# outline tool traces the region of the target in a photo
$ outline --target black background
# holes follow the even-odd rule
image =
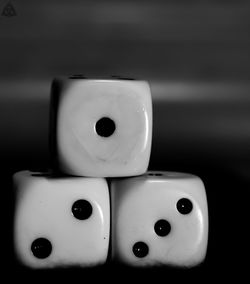
[[[94,1],[28,1],[0,1],[0,9],[10,2],[16,10],[16,17],[0,16],[0,123],[1,137],[0,141],[1,187],[1,275],[17,281],[106,281],[153,281],[162,282],[177,281],[188,282],[235,278],[239,281],[246,274],[249,261],[248,240],[249,215],[248,194],[250,186],[250,83],[249,1]],[[89,269],[63,269],[47,271],[34,271],[20,266],[15,259],[12,242],[12,227],[15,195],[11,185],[11,177],[14,172],[25,169],[43,170],[49,167],[48,135],[49,101],[50,84],[53,77],[59,74],[69,74],[84,73],[90,76],[106,76],[114,74],[145,79],[150,82],[153,101],[154,120],[152,152],[149,169],[191,172],[201,177],[206,187],[209,211],[209,238],[207,258],[203,264],[191,269],[161,268],[135,269],[111,263],[101,267]]]

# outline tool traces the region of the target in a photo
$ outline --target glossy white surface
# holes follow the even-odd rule
[[[23,171],[14,175],[14,183],[17,197],[14,224],[14,239],[16,252],[18,257],[23,264],[35,268],[48,268],[58,266],[69,266],[73,265],[82,266],[90,266],[100,264],[105,262],[107,257],[109,241],[110,218],[109,194],[106,179],[96,178],[54,178],[39,176],[33,176],[29,171]],[[31,244],[35,239],[42,237],[47,238],[52,244],[52,254],[47,258],[43,259],[39,259],[34,256],[31,250]],[[73,215],[71,209],[74,202],[80,199],[85,199],[91,203],[93,210],[92,214],[89,219],[83,220],[76,219]]]
[[[111,184],[112,208],[112,258],[134,266],[161,265],[184,266],[195,266],[204,260],[206,254],[208,237],[208,213],[205,189],[202,181],[196,176],[182,173],[160,172],[149,172],[149,175],[113,180]],[[154,224],[161,219],[165,219],[171,224],[171,231],[167,236],[161,237],[156,234],[154,230]],[[149,251],[148,255],[142,258],[138,258],[133,254],[132,249],[133,245],[139,241],[145,242],[149,246]],[[176,207],[177,201],[182,198],[187,198],[193,203],[193,210],[188,214],[184,215],[180,214]]]
[[[104,80],[72,79],[62,79],[57,81],[61,87],[61,91],[59,95],[59,101],[57,117],[57,133],[52,133],[52,135],[57,135],[57,150],[59,167],[63,172],[74,175],[85,176],[109,177],[138,175],[144,173],[147,169],[151,150],[152,128],[152,105],[150,89],[148,83],[144,81],[124,80]],[[107,117],[113,120],[116,126],[115,132],[110,137],[103,137],[97,134],[95,127],[97,121],[103,117]]]

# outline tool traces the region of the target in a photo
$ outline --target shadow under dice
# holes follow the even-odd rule
[[[107,257],[109,240],[110,220],[110,214],[109,195],[107,183],[103,178],[85,178],[71,177],[59,178],[23,171],[14,175],[14,185],[16,192],[16,205],[14,225],[14,240],[16,253],[19,260],[26,266],[36,268],[45,268],[69,266],[91,266],[101,264],[105,262]]]
[[[137,175],[142,174],[147,170],[150,155],[152,132],[152,106],[150,90],[148,83],[143,81],[123,80],[115,79],[109,80],[73,79],[56,79],[52,85],[51,102],[51,116],[52,152],[55,159],[55,164],[57,168],[63,172],[75,175],[109,177]]]
[[[113,180],[111,184],[111,192],[113,208],[112,219],[113,224],[112,228],[112,255],[113,259],[135,266],[159,265],[182,266],[188,267],[197,265],[203,261],[206,255],[208,235],[208,213],[206,195],[204,186],[202,182],[198,177],[188,174],[169,172],[150,172],[142,176]]]

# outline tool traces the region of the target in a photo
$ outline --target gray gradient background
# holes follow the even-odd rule
[[[2,234],[5,244],[3,261],[10,271],[20,271],[20,267],[16,265],[11,251],[11,226],[14,198],[11,188],[11,176],[14,171],[28,168],[43,169],[49,167],[48,130],[50,85],[52,78],[58,75],[82,73],[91,76],[123,75],[148,80],[152,91],[154,118],[152,153],[149,168],[154,169],[192,172],[202,177],[207,189],[210,213],[210,238],[208,256],[204,265],[190,272],[177,273],[171,270],[171,277],[185,277],[221,272],[225,267],[228,275],[237,269],[243,270],[244,262],[238,261],[244,248],[246,206],[243,206],[244,196],[250,185],[250,16],[250,1],[244,1],[130,1],[89,1],[46,0],[42,1],[21,0],[5,1],[0,0],[0,12],[8,2],[12,3],[17,13],[15,17],[0,16],[0,152],[3,187],[3,221],[9,234]],[[165,275],[165,271],[157,271],[148,270],[146,275],[153,278]],[[100,271],[106,277],[113,273],[115,267],[111,265]],[[135,277],[144,279],[138,271],[133,271]],[[95,271],[87,273],[88,277],[99,274]],[[128,270],[120,267],[121,273]]]

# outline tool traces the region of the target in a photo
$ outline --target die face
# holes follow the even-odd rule
[[[100,264],[106,261],[108,251],[110,219],[109,196],[107,184],[104,179],[74,178],[49,178],[33,176],[27,173],[20,173],[14,177],[17,190],[17,200],[14,225],[14,238],[17,255],[23,264],[35,268],[48,268],[58,266],[90,266]]]
[[[205,257],[206,253],[208,233],[208,218],[206,196],[204,186],[200,179],[194,176],[184,174],[172,173],[162,173],[162,176],[144,176],[113,181],[111,193],[112,193],[113,211],[113,221],[112,254],[113,258],[131,265],[139,266],[156,265],[189,266],[193,266],[203,261]]]
[[[150,91],[148,84],[144,81],[114,80],[98,80],[78,79],[76,80],[62,80],[58,82],[61,84],[58,100],[58,111],[55,119],[57,120],[56,139],[56,143],[58,162],[59,168],[64,172],[76,175],[109,177],[116,176],[125,176],[141,174],[147,170],[151,148],[152,130],[152,105]]]

